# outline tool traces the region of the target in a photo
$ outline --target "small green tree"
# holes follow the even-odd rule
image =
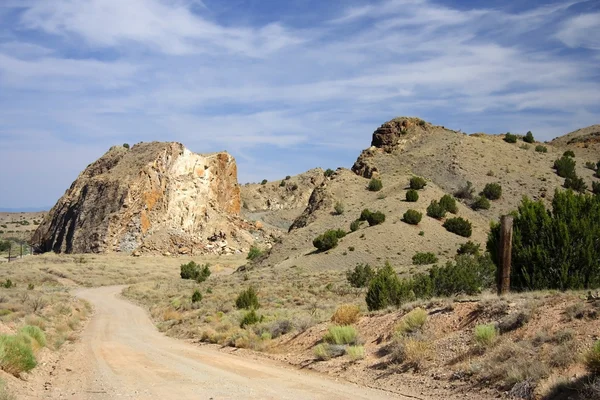
[[[458,209],[456,201],[453,196],[447,194],[443,196],[442,197],[439,202],[440,206],[444,208],[445,210],[446,211],[455,214],[458,212]]]
[[[243,317],[240,323],[240,328],[244,328],[247,326],[256,324],[262,321],[263,317],[258,315],[253,307],[250,311],[246,312]]]
[[[543,153],[547,153],[548,150],[546,146],[540,145],[538,145],[535,147],[535,151],[538,152]]]
[[[359,263],[353,269],[346,271],[346,276],[347,280],[352,287],[359,288],[367,287],[375,275],[375,272],[369,264],[363,264]]]
[[[410,179],[409,183],[410,189],[419,190],[424,188],[425,187],[427,183],[424,178],[416,176],[415,176]]]
[[[369,183],[368,186],[368,190],[376,192],[381,190],[383,187],[382,181],[381,180],[376,178],[372,178]]]
[[[253,246],[250,247],[247,257],[248,260],[254,260],[258,258],[263,255],[263,251],[258,247],[253,245]]]
[[[528,131],[524,137],[523,136],[523,141],[531,144],[535,142],[535,141],[534,137],[531,131]]]
[[[401,282],[397,275],[389,263],[390,262],[386,262],[385,266],[377,271],[374,278],[370,281],[368,290],[365,298],[367,306],[370,311],[382,309],[392,305],[399,306],[405,301],[409,300],[411,296],[411,292],[409,287]]]
[[[568,150],[563,153],[563,157],[569,157],[573,158],[575,157],[575,153],[571,150]]]
[[[359,221],[367,221],[371,213],[371,211],[367,209],[363,209],[361,213],[359,219]]]
[[[367,221],[369,224],[369,226],[373,226],[378,225],[384,222],[385,220],[385,214],[381,212],[377,211],[372,213],[368,216]]]
[[[264,179],[261,181],[261,185],[265,185],[268,181],[267,179]]]
[[[201,301],[202,300],[202,296],[201,292],[197,289],[193,292],[191,299],[192,303],[197,303]]]
[[[193,261],[186,264],[182,264],[180,267],[180,275],[182,279],[189,279],[194,280],[199,283],[203,282],[209,277],[211,273],[210,268],[210,264],[206,264],[202,265],[197,264]]]
[[[508,143],[516,143],[517,141],[517,135],[511,134],[509,131],[505,136],[503,140]]]
[[[466,243],[461,244],[457,251],[457,255],[476,255],[480,253],[480,244],[477,244],[471,241],[467,241]]]
[[[487,199],[492,200],[496,200],[500,198],[502,194],[502,188],[500,184],[496,183],[488,183],[484,188],[482,192],[482,193]]]
[[[320,251],[325,251],[336,247],[338,243],[338,239],[345,237],[345,231],[337,229],[339,230],[329,230],[315,238],[313,241],[313,245]]]
[[[122,145],[125,149],[129,149],[130,147],[131,146],[127,143],[125,143]]]
[[[409,202],[414,202],[418,201],[419,197],[417,190],[413,189],[409,189],[406,193],[406,201]]]
[[[486,210],[490,209],[491,205],[490,201],[485,197],[483,196],[478,196],[471,205],[471,208],[476,211],[481,210]]]
[[[449,218],[444,222],[443,227],[448,231],[456,234],[463,237],[470,237],[472,233],[472,224],[467,220],[460,217],[453,218]]]
[[[435,200],[432,200],[427,208],[427,215],[433,218],[440,219],[444,218],[446,214],[446,210]]]
[[[412,263],[415,265],[421,265],[434,264],[438,262],[438,258],[437,257],[434,253],[430,252],[417,252],[412,258]]]
[[[409,224],[414,225],[418,225],[422,218],[422,213],[412,209],[408,209],[404,214],[403,217],[403,221]]]
[[[324,172],[324,176],[327,177],[331,177],[335,172],[335,171],[329,168],[325,171]]]
[[[260,306],[256,290],[251,285],[249,288],[241,292],[236,299],[235,304],[237,309],[258,309]]]
[[[575,175],[575,176],[566,178],[564,183],[564,187],[567,189],[571,189],[575,191],[580,193],[584,193],[587,189],[587,185],[583,179],[582,178]]]
[[[564,178],[576,176],[575,170],[576,162],[570,156],[564,156],[559,159],[555,160],[553,167],[556,171],[559,176]]]
[[[600,195],[600,182],[592,182],[592,192],[596,195]]]

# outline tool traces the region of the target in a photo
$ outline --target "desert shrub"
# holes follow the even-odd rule
[[[531,131],[528,131],[524,137],[523,136],[523,141],[531,144],[535,142],[535,141],[534,137]]]
[[[490,201],[485,197],[483,196],[478,196],[471,205],[471,208],[476,211],[481,210],[486,210],[490,209],[491,205]]]
[[[347,280],[352,287],[359,288],[367,287],[375,275],[375,271],[371,267],[369,264],[362,264],[358,263],[353,269],[346,272],[346,276]]]
[[[184,265],[183,263],[180,267],[180,275],[182,279],[190,279],[194,280],[199,283],[203,282],[209,277],[211,273],[209,264],[199,265],[192,261]]]
[[[456,234],[463,237],[470,237],[472,233],[472,224],[467,220],[460,217],[453,218],[449,218],[444,222],[443,227],[448,231]]]
[[[320,361],[324,361],[328,360],[332,358],[332,355],[329,350],[329,346],[330,345],[321,343],[322,344],[319,344],[313,348],[313,354],[315,355],[316,359]]]
[[[416,176],[415,176],[410,179],[409,183],[410,189],[419,190],[424,188],[425,187],[427,183],[424,178]]]
[[[285,178],[285,180],[290,180],[291,178],[291,176],[287,175]]]
[[[502,188],[500,184],[496,183],[488,183],[484,188],[482,192],[482,193],[487,199],[492,200],[496,200],[500,198],[502,194]]]
[[[285,187],[286,185],[285,181],[283,180],[282,180],[279,185],[279,187]]]
[[[249,288],[241,292],[236,299],[235,304],[237,309],[258,309],[260,306],[256,290],[251,285]]]
[[[0,368],[6,372],[17,376],[22,372],[31,371],[37,364],[31,344],[31,339],[25,335],[19,334],[17,335],[0,335]]]
[[[19,330],[18,335],[21,335],[35,341],[35,345],[34,348],[41,348],[46,346],[46,338],[44,333],[38,326],[26,325]]]
[[[457,251],[458,256],[459,255],[475,255],[479,254],[480,250],[480,244],[477,244],[471,241],[468,241],[468,242],[461,244]]]
[[[494,324],[488,324],[486,325],[476,325],[474,332],[474,339],[476,344],[481,347],[485,348],[489,347],[494,344],[497,340],[498,336],[498,330]]]
[[[439,261],[438,260],[438,259],[434,253],[430,252],[417,252],[412,258],[412,263],[415,265],[422,265],[433,264]]]
[[[368,190],[376,192],[381,190],[383,187],[382,181],[381,180],[376,178],[372,178],[369,183],[368,186]]]
[[[335,171],[329,168],[328,169],[324,171],[324,175],[325,177],[329,177],[333,175]]]
[[[129,147],[131,146],[127,143],[125,143],[121,146],[127,149],[131,148]]]
[[[547,153],[547,147],[542,145],[538,145],[535,147],[535,151],[538,152],[543,153]]]
[[[202,299],[202,295],[200,291],[196,289],[193,293],[191,299],[192,303],[197,303],[201,301]]]
[[[422,213],[419,212],[415,210],[409,209],[404,213],[403,217],[403,221],[407,223],[412,225],[416,225],[421,221],[422,217]]]
[[[273,339],[277,338],[290,332],[294,329],[294,325],[291,320],[286,319],[281,320],[277,320],[272,322],[269,327],[269,333]]]
[[[331,319],[332,322],[338,325],[351,325],[357,322],[360,316],[360,309],[358,306],[351,304],[343,304],[337,308]]]
[[[565,314],[568,318],[569,320],[578,319],[582,319],[585,315],[585,307],[584,303],[580,302],[575,303],[569,306],[565,309]]]
[[[525,150],[527,150],[531,147],[527,144],[524,144],[520,146],[520,149]]]
[[[586,162],[585,165],[586,168],[591,170],[596,171],[596,164],[593,162]]]
[[[405,283],[400,280],[390,264],[386,262],[385,266],[377,271],[374,278],[370,281],[365,300],[370,311],[382,309],[393,305],[397,306],[401,305],[403,301],[407,301],[411,296],[410,289]]]
[[[356,344],[358,337],[357,332],[355,328],[351,326],[345,326],[335,325],[329,327],[328,331],[323,338],[326,343],[340,345],[352,344]]]
[[[363,209],[361,213],[359,219],[359,221],[367,221],[371,213],[371,211],[367,209]]]
[[[391,358],[392,362],[402,364],[416,371],[421,370],[427,360],[431,359],[432,354],[431,343],[421,337],[403,336],[397,336],[393,342],[392,347]]]
[[[347,349],[348,357],[349,355],[350,359],[355,361],[358,360],[363,359],[365,356],[365,350],[363,346],[349,346]]]
[[[432,200],[430,204],[427,208],[427,215],[433,218],[440,219],[444,218],[446,214],[446,210],[435,200]]]
[[[338,243],[338,239],[345,237],[345,231],[337,229],[339,230],[329,230],[315,238],[313,241],[313,245],[320,251],[325,251],[336,247]]]
[[[600,182],[592,182],[592,192],[597,195],[600,195]]]
[[[254,260],[258,258],[263,255],[263,251],[258,247],[253,245],[253,246],[250,247],[248,254],[246,258],[249,260]]]
[[[439,202],[440,206],[442,207],[448,212],[455,214],[458,212],[458,209],[456,201],[451,195],[445,194],[447,195],[442,196],[442,197]]]
[[[12,280],[8,279],[6,279],[6,280],[2,285],[3,287],[8,289],[9,288],[13,287],[13,283]]]
[[[343,202],[337,201],[334,206],[334,210],[336,215],[341,215],[344,213],[345,209]]]
[[[586,367],[589,372],[594,375],[600,375],[600,340],[597,340],[589,351],[584,355],[585,363]]]
[[[353,232],[357,231],[360,227],[362,221],[358,220],[354,220],[350,225],[350,231]]]
[[[385,214],[381,212],[377,211],[372,213],[368,216],[367,221],[369,224],[369,226],[379,225],[385,221]]]
[[[494,285],[496,268],[489,255],[472,257],[474,256],[461,255],[456,257],[455,262],[448,261],[445,266],[440,267],[436,266],[432,267],[428,274],[431,281],[433,295],[443,297],[458,295],[461,294],[474,295]]]
[[[454,194],[455,197],[461,199],[465,199],[467,200],[472,199],[475,190],[470,181],[467,181],[467,183],[459,188]]]
[[[600,196],[577,194],[571,191],[556,190],[552,203],[552,211],[547,211],[542,201],[534,201],[524,198],[514,215],[512,249],[511,288],[515,290],[532,290],[555,289],[562,290],[596,288],[600,286],[600,270],[597,265],[600,258],[600,247],[597,242],[600,235]],[[492,225],[486,247],[498,265],[498,250],[501,225],[497,223]]]
[[[406,193],[406,201],[409,202],[414,202],[418,201],[419,197],[417,190],[413,189],[409,189]]]
[[[261,185],[265,185],[268,181],[267,179],[264,179],[261,181]]]
[[[562,158],[555,160],[553,167],[558,175],[563,178],[572,177],[576,176],[575,170],[576,162],[572,158],[567,156],[563,156]]]
[[[257,314],[254,308],[253,308],[249,310],[251,311],[246,312],[243,317],[240,323],[240,328],[244,328],[247,326],[256,324],[262,321],[263,318]]]
[[[584,180],[580,177],[579,177],[575,175],[574,176],[565,178],[564,187],[567,189],[571,189],[575,191],[580,193],[584,193],[587,189],[587,185]]]
[[[426,322],[428,317],[428,313],[421,308],[415,308],[403,317],[401,321],[396,328],[396,332],[400,334],[408,334],[417,332],[421,330]]]
[[[563,153],[563,157],[569,157],[574,158],[575,156],[574,152],[572,150],[568,150]]]
[[[517,141],[517,135],[512,134],[509,132],[507,132],[503,140],[508,143],[516,143]]]
[[[0,252],[8,251],[10,249],[11,245],[10,241],[4,241],[0,240]]]

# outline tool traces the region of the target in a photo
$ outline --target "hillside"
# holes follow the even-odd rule
[[[466,134],[428,123],[417,118],[397,118],[384,124],[374,132],[370,147],[362,152],[351,170],[340,169],[313,191],[307,210],[293,224],[289,235],[285,236],[258,265],[282,268],[298,267],[316,269],[347,269],[361,262],[379,266],[388,259],[401,272],[415,271],[411,259],[416,252],[434,252],[442,262],[453,257],[459,245],[469,240],[446,231],[442,226],[443,222],[426,216],[426,210],[431,200],[438,200],[445,194],[452,194],[468,182],[472,182],[476,197],[487,183],[499,183],[502,187],[501,199],[491,201],[491,209],[475,211],[471,209],[469,200],[463,200],[459,205],[458,215],[473,222],[473,236],[469,239],[484,246],[490,223],[501,215],[516,209],[523,196],[551,201],[555,189],[562,187],[564,179],[559,177],[552,168],[554,160],[560,157],[565,150],[573,149],[576,155],[577,172],[591,187],[594,171],[585,168],[585,162],[600,159],[600,153],[593,153],[592,147],[584,148],[564,140],[558,140],[545,144],[526,144],[520,139],[515,143],[504,142],[504,135]],[[322,253],[316,253],[311,240],[329,229],[340,229],[350,232],[350,223],[357,219],[364,208],[385,213],[386,219],[383,224],[371,227],[364,222],[359,230],[344,237],[336,248]],[[404,198],[412,175],[424,177],[428,182],[426,187],[419,191],[419,200],[415,203],[407,203]],[[407,209],[414,209],[424,214],[418,226],[408,225],[400,220]],[[372,192],[367,189],[370,177],[380,178],[383,184],[382,191]],[[333,208],[338,201],[344,208],[343,214],[337,216]],[[537,145],[547,147],[547,153],[535,151]]]

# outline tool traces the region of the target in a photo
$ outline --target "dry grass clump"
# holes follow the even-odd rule
[[[481,348],[486,348],[490,347],[495,344],[498,338],[498,331],[497,327],[493,324],[488,324],[486,325],[476,325],[474,332],[474,339],[476,344]]]
[[[420,308],[415,308],[403,317],[402,321],[398,325],[396,328],[396,332],[399,334],[407,334],[416,332],[422,329],[427,320],[428,314],[424,309]]]
[[[363,346],[349,346],[347,349],[348,356],[349,356],[351,360],[356,361],[362,359],[364,359],[365,355],[365,350]]]
[[[433,357],[433,347],[432,343],[422,336],[415,336],[409,337],[401,336],[395,338],[391,346],[391,362],[399,364],[405,369],[412,369],[415,371],[419,371],[423,369],[427,361],[430,361]]]
[[[337,308],[330,321],[339,325],[351,325],[357,322],[360,316],[360,310],[359,306],[351,304],[343,304]]]
[[[584,358],[586,367],[590,373],[596,375],[600,375],[600,340],[595,342],[591,349],[585,354]]]
[[[358,335],[356,329],[351,326],[341,326],[335,325],[329,327],[328,331],[323,338],[324,341],[331,344],[343,345],[356,344],[358,339]]]

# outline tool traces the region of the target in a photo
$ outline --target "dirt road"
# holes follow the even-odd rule
[[[144,310],[122,299],[119,294],[123,288],[115,286],[80,290],[77,295],[93,304],[95,313],[74,350],[66,356],[43,398],[80,399],[100,400],[120,398],[125,399],[276,399],[378,399],[402,398],[387,392],[364,388],[345,382],[337,382],[311,372],[295,370],[290,367],[267,360],[258,361],[220,352],[214,349],[190,344],[167,337],[158,332]]]

